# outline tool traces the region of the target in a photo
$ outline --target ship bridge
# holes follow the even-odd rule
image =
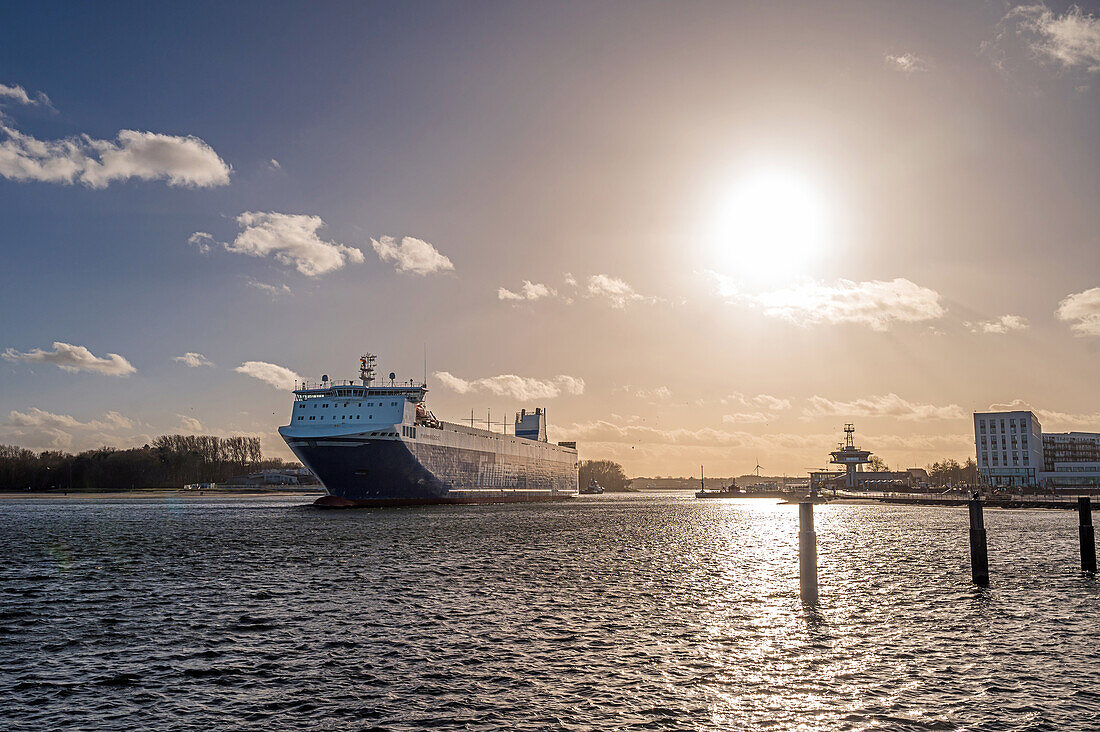
[[[367,398],[371,397],[392,398],[400,397],[417,404],[423,403],[428,390],[425,382],[418,383],[412,380],[398,384],[394,372],[389,373],[389,385],[374,386],[376,357],[372,354],[367,354],[361,357],[360,384],[350,380],[340,381],[331,381],[327,375],[323,375],[320,383],[311,384],[307,382],[296,384],[293,393],[296,401],[318,398]]]

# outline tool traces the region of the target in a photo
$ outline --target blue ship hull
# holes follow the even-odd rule
[[[360,437],[320,437],[314,438],[288,438],[287,442],[295,454],[318,478],[336,501],[322,501],[321,505],[408,505],[442,503],[489,503],[561,500],[576,494],[577,474],[574,460],[532,458],[496,451],[465,449],[458,447],[407,442],[397,439],[372,439]]]

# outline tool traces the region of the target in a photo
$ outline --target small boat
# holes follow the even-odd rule
[[[599,485],[597,481],[593,478],[587,486],[579,491],[579,494],[584,495],[596,495],[603,494],[605,490],[602,486]]]
[[[701,468],[701,489],[695,493],[695,497],[699,499],[741,497],[742,495],[740,489],[737,485],[735,479],[731,479],[730,485],[714,490],[707,490],[703,481],[702,472],[702,465]]]

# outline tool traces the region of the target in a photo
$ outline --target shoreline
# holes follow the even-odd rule
[[[324,494],[324,490],[267,490],[260,488],[242,488],[240,489],[214,489],[196,490],[174,489],[148,489],[97,491],[78,491],[62,492],[54,491],[0,492],[0,500],[37,499],[105,499],[186,497],[250,498],[278,496],[313,497]]]

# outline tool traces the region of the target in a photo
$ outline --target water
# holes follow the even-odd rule
[[[817,507],[822,604],[819,612],[806,612],[797,600],[797,509],[766,500],[704,502],[667,495],[588,497],[553,505],[446,507],[327,512],[300,507],[303,498],[147,500],[13,500],[0,503],[0,724],[6,730],[78,729],[430,729],[907,730],[1100,730],[1100,581],[1078,573],[1076,513],[987,510],[993,588],[983,591],[969,585],[966,509],[831,505]]]

